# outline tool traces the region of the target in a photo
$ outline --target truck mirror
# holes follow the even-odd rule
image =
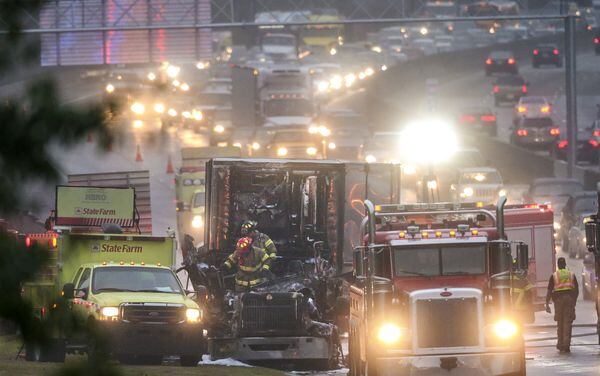
[[[598,223],[594,221],[590,221],[585,224],[586,244],[588,251],[597,254],[599,253],[598,244]]]
[[[195,291],[186,291],[187,295],[194,300],[198,302],[205,302],[208,298],[208,289],[203,285],[196,285],[198,286],[194,286]]]
[[[72,299],[74,298],[74,294],[75,288],[73,283],[65,283],[62,290],[62,295],[64,299]]]
[[[512,258],[510,246],[509,242],[501,240],[497,240],[489,243],[490,269],[492,274],[497,274],[511,270]]]
[[[361,248],[357,249],[355,249],[353,254],[354,258],[354,273],[355,277],[360,277],[364,276],[364,268],[363,249]]]
[[[517,268],[520,270],[528,270],[529,260],[528,248],[528,244],[521,242],[517,244],[516,252],[517,250]]]

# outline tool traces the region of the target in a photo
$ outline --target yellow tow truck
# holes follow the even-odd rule
[[[51,262],[34,280],[23,286],[23,293],[32,303],[40,320],[52,320],[58,313],[67,311],[73,322],[69,325],[58,324],[53,327],[54,335],[50,345],[42,348],[31,345],[27,347],[26,360],[64,361],[66,353],[86,353],[90,356],[107,353],[122,362],[139,362],[160,363],[165,355],[179,356],[182,366],[196,366],[205,350],[202,309],[188,294],[174,272],[176,243],[174,235],[163,237],[124,233],[118,223],[126,225],[135,223],[134,189],[90,187],[60,187],[57,191],[57,206],[54,229],[45,233],[26,235],[26,245],[37,243],[49,249]],[[65,222],[88,226],[102,223],[104,231],[100,233],[77,233],[78,228],[64,226]],[[105,347],[98,346],[98,338],[103,339]]]

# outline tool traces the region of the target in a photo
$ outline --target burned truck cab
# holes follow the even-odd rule
[[[276,361],[308,361],[326,368],[335,363],[338,343],[335,325],[323,321],[320,312],[327,312],[325,276],[333,274],[334,261],[342,243],[343,198],[344,166],[338,162],[223,159],[212,159],[207,165],[207,193],[205,242],[207,263],[217,268],[234,249],[243,221],[250,220],[257,222],[257,230],[268,235],[276,244],[277,256],[271,266],[273,280],[241,294],[233,293],[233,278],[224,277],[221,289],[222,299],[213,301],[214,305],[222,305],[220,317],[215,317],[215,325],[209,333],[209,349],[213,358],[231,357],[248,362],[261,363]]]

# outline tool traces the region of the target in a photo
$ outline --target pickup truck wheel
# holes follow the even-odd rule
[[[41,351],[39,346],[37,345],[30,344],[26,344],[25,350],[26,352],[25,357],[26,361],[40,361],[41,357]]]
[[[186,367],[196,367],[201,359],[201,357],[196,355],[183,355],[181,356],[180,357],[180,362],[181,366]]]

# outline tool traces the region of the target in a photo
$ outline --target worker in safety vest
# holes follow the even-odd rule
[[[270,257],[273,259],[275,259],[277,255],[277,250],[273,241],[269,236],[265,234],[260,232],[256,230],[257,223],[253,221],[247,220],[242,223],[241,228],[241,235],[253,238],[252,239],[252,246],[263,251]]]
[[[562,257],[557,260],[558,269],[553,273],[549,280],[546,301],[546,312],[551,313],[549,305],[550,298],[553,301],[555,310],[554,319],[557,323],[557,349],[562,353],[569,353],[570,351],[572,324],[575,319],[575,308],[578,295],[578,284],[575,275],[566,268],[566,259]]]
[[[236,267],[237,271],[235,278],[236,286],[236,291],[240,292],[249,291],[255,286],[265,282],[269,279],[270,273],[270,264],[271,258],[264,251],[252,246],[252,239],[249,237],[244,237],[239,239],[236,245],[236,250],[230,255],[229,255],[224,263],[225,268],[230,270]]]

